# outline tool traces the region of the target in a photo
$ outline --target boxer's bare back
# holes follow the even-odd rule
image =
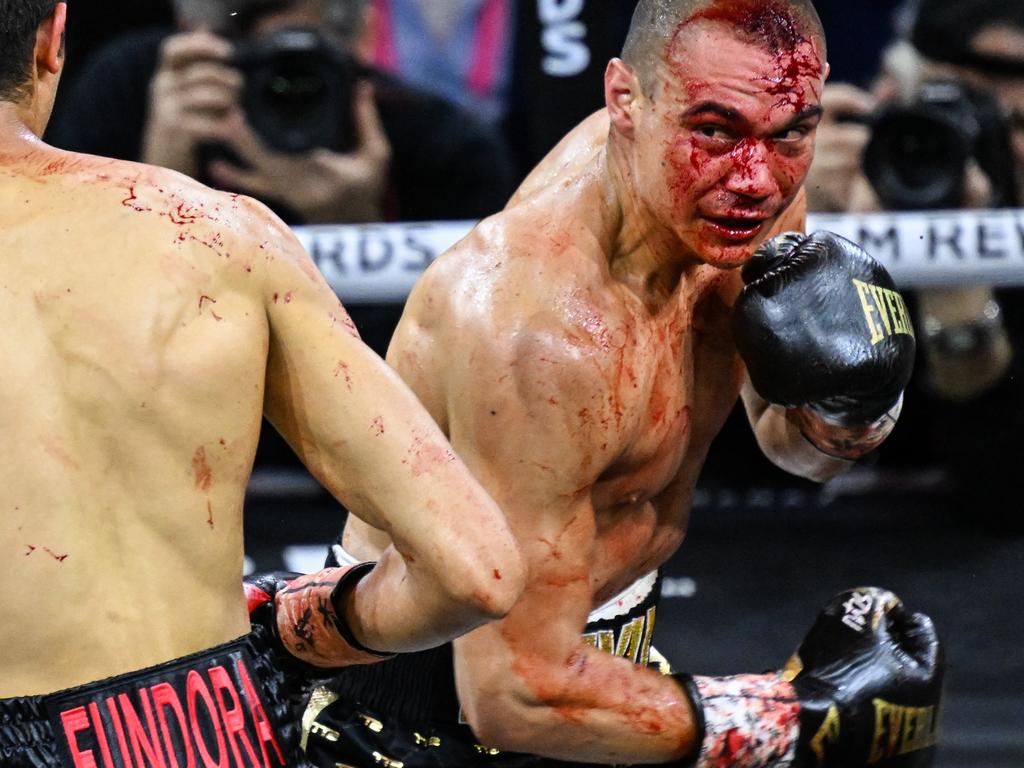
[[[170,171],[56,151],[28,135],[7,133],[0,162],[0,319],[4,372],[0,379],[0,424],[7,449],[0,467],[3,505],[0,521],[2,600],[0,697],[45,693],[154,664],[234,639],[250,631],[242,589],[242,505],[264,411],[328,489],[377,525],[393,530],[409,562],[392,549],[355,593],[368,644],[417,635],[421,644],[440,642],[469,616],[461,608],[493,599],[497,564],[519,564],[512,540],[483,536],[467,550],[446,533],[454,509],[505,530],[499,510],[468,474],[409,390],[358,338],[346,313],[292,234],[262,206],[244,198],[214,192]],[[460,581],[437,590],[433,574]],[[444,599],[461,591],[470,590],[465,604]],[[511,569],[505,584],[522,577]]]

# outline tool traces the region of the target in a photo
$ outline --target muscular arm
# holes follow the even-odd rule
[[[389,534],[394,544],[383,553],[376,568],[357,584],[345,614],[358,640],[379,651],[405,651],[434,646],[509,610],[522,585],[521,556],[500,510],[466,469],[411,391],[357,336],[342,306],[294,237],[259,207],[252,214],[269,238],[258,254],[267,263],[263,292],[269,331],[265,413],[319,480],[357,516]]]
[[[583,644],[580,636],[593,602],[592,570],[596,533],[589,488],[621,448],[622,435],[614,432],[615,417],[596,352],[585,341],[567,346],[565,334],[551,331],[548,319],[519,310],[507,313],[500,297],[488,306],[487,314],[438,320],[440,298],[451,295],[454,303],[469,304],[442,281],[431,289],[429,276],[413,296],[388,357],[447,426],[454,447],[504,510],[529,565],[526,591],[508,615],[455,641],[456,677],[461,705],[478,738],[489,746],[559,758],[607,763],[667,761],[688,753],[695,737],[690,704],[675,681]],[[528,277],[516,273],[501,280],[529,295]]]

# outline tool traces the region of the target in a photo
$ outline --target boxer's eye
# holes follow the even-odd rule
[[[695,133],[704,138],[719,140],[727,140],[733,138],[727,129],[719,125],[707,124],[695,127]]]
[[[796,126],[780,132],[773,137],[774,141],[793,142],[798,141],[806,137],[810,132],[809,126]]]

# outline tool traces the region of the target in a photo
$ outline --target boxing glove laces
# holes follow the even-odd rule
[[[357,641],[344,619],[343,600],[349,590],[373,568],[373,562],[326,569],[307,575],[283,572],[274,572],[255,574],[243,580],[251,624],[266,627],[284,660],[302,662],[312,672],[355,664],[374,663],[391,657],[364,647]]]

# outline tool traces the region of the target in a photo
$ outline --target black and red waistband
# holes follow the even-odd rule
[[[72,689],[41,696],[0,699],[0,765],[16,768],[49,768],[56,765],[76,768],[144,768],[152,765],[167,768],[281,768],[303,764],[297,757],[298,728],[285,680],[262,629],[256,627],[251,635],[183,658]]]

